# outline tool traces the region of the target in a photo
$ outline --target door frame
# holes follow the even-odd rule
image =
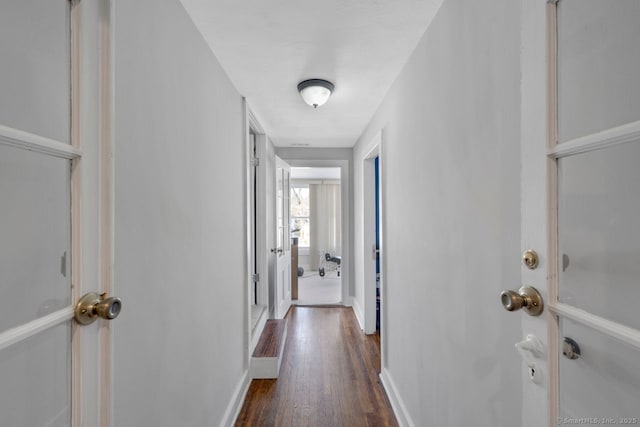
[[[363,269],[364,291],[363,295],[364,301],[364,334],[373,334],[376,330],[376,281],[375,272],[376,268],[375,241],[376,224],[375,211],[371,211],[371,206],[375,206],[375,167],[374,163],[376,156],[379,160],[379,170],[381,170],[382,158],[381,160],[382,130],[373,139],[373,146],[362,160],[363,180]],[[382,245],[380,244],[378,256],[380,260],[380,267],[381,321],[380,330],[382,330],[382,291],[383,287],[382,276]],[[380,215],[380,240],[382,240],[382,218],[381,203],[377,202]],[[380,197],[382,193],[380,184],[378,190]]]
[[[352,258],[351,237],[352,233],[351,228],[351,184],[349,178],[349,160],[307,159],[293,159],[287,156],[285,150],[276,153],[280,157],[292,167],[340,168],[341,208],[341,223],[342,229],[341,244],[342,248],[341,272],[341,304],[344,306],[352,306],[352,299],[348,292],[350,291]]]
[[[267,135],[245,98],[243,98],[245,147],[246,183],[246,212],[247,222],[246,226],[247,234],[246,247],[247,319],[247,349],[246,362],[248,367],[250,362],[250,356],[258,341],[267,319],[269,311],[269,288],[267,236],[266,203],[267,168],[266,161]],[[258,304],[265,306],[254,328],[251,319],[253,303],[252,299],[254,282],[252,278],[254,260],[259,278],[257,297]],[[251,143],[251,134],[255,135],[255,142],[257,165],[254,167]],[[255,216],[256,220],[255,235],[252,234],[254,215],[254,200],[255,202]],[[256,184],[254,189],[252,177],[256,177]]]

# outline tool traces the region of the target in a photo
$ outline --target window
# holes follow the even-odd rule
[[[291,186],[291,193],[290,201],[291,205],[291,226],[292,236],[298,237],[298,243],[299,247],[310,247],[309,208],[309,190],[308,186]]]

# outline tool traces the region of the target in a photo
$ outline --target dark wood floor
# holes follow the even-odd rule
[[[235,426],[325,426],[329,427],[346,426],[398,426],[378,375],[380,368],[379,335],[365,336],[359,328],[351,307],[294,307],[288,313],[288,335],[279,378],[275,380],[253,380]]]

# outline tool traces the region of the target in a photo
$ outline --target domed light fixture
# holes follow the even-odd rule
[[[316,108],[326,103],[334,89],[334,85],[330,82],[322,79],[309,79],[299,83],[297,87],[300,94],[303,99],[307,104]]]

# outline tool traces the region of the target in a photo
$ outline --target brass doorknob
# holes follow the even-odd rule
[[[524,309],[529,314],[533,316],[537,316],[541,314],[543,310],[543,301],[539,292],[533,287],[525,286],[527,287],[521,287],[517,292],[510,290],[501,291],[501,301],[505,309],[509,311],[515,311],[520,309]]]
[[[86,325],[93,323],[99,317],[108,320],[115,319],[120,313],[122,306],[122,302],[120,298],[116,297],[107,297],[106,294],[100,294],[93,292],[84,295],[78,302],[75,307],[75,313],[74,318],[79,324]]]

